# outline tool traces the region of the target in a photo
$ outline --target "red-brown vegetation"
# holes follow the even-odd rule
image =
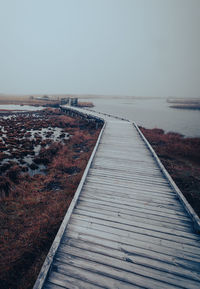
[[[86,102],[78,101],[78,106],[81,107],[94,107],[94,104],[91,102]]]
[[[21,105],[22,107],[25,105],[29,105],[37,107],[39,106],[58,107],[60,103],[61,102],[57,99],[50,98],[46,99],[45,98],[41,96],[41,97],[39,100],[38,97],[21,96],[17,96],[11,95],[13,96],[5,95],[3,96],[1,93],[0,98],[0,104],[3,105]],[[10,111],[7,109],[0,109],[0,111],[4,112],[5,111]]]
[[[78,118],[74,119],[62,114],[57,110],[41,111],[36,113],[20,114],[12,121],[8,119],[4,123],[1,119],[1,124],[6,132],[7,136],[4,145],[8,150],[7,141],[9,146],[13,145],[14,151],[9,147],[10,154],[16,157],[16,152],[19,154],[18,163],[11,161],[1,166],[0,183],[0,212],[1,226],[0,249],[0,288],[16,288],[25,289],[32,287],[52,242],[76,190],[90,155],[99,133],[99,130],[92,129],[90,124],[85,121]],[[66,133],[59,140],[47,139],[37,155],[32,154],[32,164],[28,163],[23,159],[24,155],[30,157],[35,145],[43,142],[40,134],[34,139],[30,140],[30,134],[26,132],[31,129],[41,131],[41,129],[48,127],[62,129],[61,134]],[[41,170],[36,174],[31,174],[29,170],[31,166],[33,171],[42,165],[45,173]],[[64,138],[67,132],[71,135],[68,139]],[[48,146],[45,145],[48,140]]]
[[[185,138],[181,135],[176,133],[168,132],[170,133],[164,133],[164,131],[160,129],[150,129],[140,128],[143,133],[150,143],[158,155],[164,165],[188,201],[200,217],[200,138]]]

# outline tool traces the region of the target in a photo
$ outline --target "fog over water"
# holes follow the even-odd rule
[[[196,97],[200,96],[200,59],[199,55],[200,47],[200,0],[41,0],[0,0],[0,89],[0,93],[34,94],[38,93],[45,94],[66,93],[141,96],[173,96]]]
[[[169,97],[200,97],[200,59],[199,55],[200,47],[200,0],[194,0],[35,0],[0,0],[0,94],[75,94],[122,95],[125,99],[118,99],[115,103],[110,99],[96,99],[95,104],[98,109],[130,118],[143,125],[150,127],[156,126],[169,130],[179,131],[187,135],[199,135],[199,112],[168,109],[167,105],[164,100],[127,100],[124,96]]]
[[[180,133],[186,136],[191,137],[200,136],[200,110],[194,110],[178,109],[170,108],[166,100],[162,98],[139,98],[135,99],[127,98],[118,98],[114,99],[110,98],[94,98],[87,101],[91,101],[95,104],[94,110],[111,114],[129,119],[135,121],[139,125],[143,126],[147,128],[155,128],[155,127],[164,129],[167,132],[171,131]]]

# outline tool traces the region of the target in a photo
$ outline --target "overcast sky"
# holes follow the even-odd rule
[[[64,93],[149,96],[177,96],[196,97],[200,95],[200,0],[0,0],[0,93],[16,93],[20,94],[33,93]]]

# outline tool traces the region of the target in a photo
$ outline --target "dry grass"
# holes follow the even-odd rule
[[[94,107],[94,104],[91,102],[83,102],[79,101],[78,104],[79,107]]]
[[[50,112],[48,123],[54,126],[59,126],[65,128],[72,136],[66,144],[57,143],[53,143],[46,149],[42,149],[38,157],[43,162],[47,163],[47,175],[37,174],[31,177],[28,173],[24,173],[20,171],[20,167],[14,167],[3,173],[0,180],[0,190],[7,189],[6,197],[0,201],[1,236],[0,239],[0,288],[24,289],[32,288],[46,255],[52,243],[56,233],[71,201],[78,185],[90,155],[99,133],[99,130],[95,130],[82,120],[77,119],[73,119],[64,115],[61,115],[57,112]],[[27,122],[27,127],[31,126],[31,122]],[[40,126],[41,128],[42,122],[38,122]]]
[[[56,105],[61,103],[59,101],[54,99],[46,100],[39,100],[34,97],[34,98],[31,96],[24,96],[10,95],[12,96],[6,95],[0,95],[0,105],[12,104],[15,105],[28,105],[39,106]]]

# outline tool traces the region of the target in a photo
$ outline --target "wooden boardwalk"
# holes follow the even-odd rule
[[[193,229],[193,218],[198,229],[199,220],[187,204],[181,202],[176,190],[159,166],[155,158],[138,131],[130,122],[104,116],[106,124],[92,157],[73,201],[36,282],[34,288],[58,289],[67,288],[154,288],[185,288],[189,289],[200,288],[200,237]],[[191,217],[186,210],[190,211]]]

